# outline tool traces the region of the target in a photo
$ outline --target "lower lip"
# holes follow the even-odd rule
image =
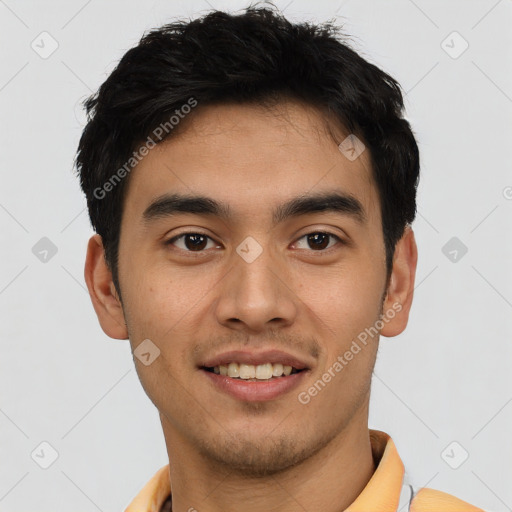
[[[241,379],[235,379],[205,370],[201,370],[212,383],[215,386],[220,390],[228,394],[237,399],[247,401],[266,401],[275,399],[297,387],[304,378],[308,370],[303,370],[299,372],[269,380],[255,381],[248,381]]]

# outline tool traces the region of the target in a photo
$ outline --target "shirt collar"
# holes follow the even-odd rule
[[[345,512],[366,512],[370,510],[378,510],[382,512],[396,512],[398,507],[404,474],[404,466],[393,441],[387,433],[377,430],[370,429],[369,433],[373,457],[377,467],[374,473],[361,493]],[[169,465],[167,464],[159,469],[132,501],[125,510],[125,512],[160,512],[162,506],[171,492]]]
[[[399,503],[405,469],[394,443],[390,436],[384,432],[370,429],[369,432],[374,460],[378,465],[374,473],[361,493],[351,505],[346,510],[346,512],[366,512],[370,510],[378,510],[381,512],[396,512]]]

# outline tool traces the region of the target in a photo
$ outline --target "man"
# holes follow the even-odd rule
[[[368,428],[370,385],[380,336],[396,336],[405,329],[413,297],[417,251],[411,224],[415,216],[419,166],[418,148],[408,122],[402,118],[403,102],[398,82],[345,46],[333,25],[292,24],[270,8],[249,8],[240,16],[216,11],[190,22],[174,22],[148,34],[126,54],[98,92],[85,103],[89,117],[77,152],[77,166],[95,234],[89,241],[84,276],[102,329],[113,339],[129,339],[142,386],[159,411],[169,459],[127,507],[127,512],[158,511],[315,511],[473,511],[482,510],[440,491],[411,488],[392,439],[386,433]]]

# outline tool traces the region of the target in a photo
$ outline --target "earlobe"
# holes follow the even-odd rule
[[[116,339],[128,339],[128,333],[123,312],[122,305],[112,280],[112,275],[105,261],[104,250],[101,235],[95,234],[90,239],[88,243],[84,274],[85,280],[88,288],[92,303],[103,331],[110,337]]]
[[[384,326],[381,331],[381,335],[389,337],[395,336],[403,332],[407,325],[410,309],[412,304],[415,281],[415,276],[417,264],[417,246],[415,240],[414,233],[411,227],[407,226],[401,239],[397,242],[393,262],[393,267],[388,286],[387,293],[383,306],[383,314]]]

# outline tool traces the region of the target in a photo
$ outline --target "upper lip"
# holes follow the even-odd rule
[[[254,352],[235,350],[222,353],[204,361],[200,366],[209,368],[223,365],[227,365],[232,362],[253,365],[255,366],[267,363],[279,363],[284,366],[287,365],[299,370],[304,369],[309,369],[310,367],[307,363],[292,355],[279,350],[270,350],[259,352]]]

